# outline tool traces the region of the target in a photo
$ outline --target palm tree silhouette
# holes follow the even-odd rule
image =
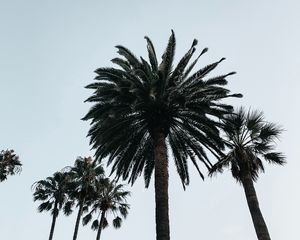
[[[70,191],[70,195],[72,199],[77,201],[79,208],[78,212],[73,236],[73,240],[77,239],[78,232],[80,220],[86,204],[86,202],[89,198],[95,192],[96,188],[95,183],[96,185],[96,180],[100,178],[104,178],[104,170],[102,166],[93,161],[91,157],[83,158],[78,156],[73,167],[68,167],[69,170],[68,173],[71,176],[73,185]]]
[[[112,170],[116,175],[133,183],[140,174],[144,172],[145,183],[148,188],[152,173],[154,169],[154,176],[156,211],[156,228],[157,240],[169,240],[168,170],[168,158],[167,149],[170,148],[173,154],[176,167],[184,188],[189,182],[189,177],[187,161],[191,161],[198,171],[201,177],[203,177],[198,165],[198,161],[204,163],[207,167],[212,166],[203,148],[205,148],[216,155],[223,147],[223,141],[219,136],[218,123],[216,119],[223,118],[224,114],[232,111],[232,107],[220,101],[226,98],[231,97],[241,97],[241,94],[229,94],[229,90],[224,87],[227,83],[226,77],[235,73],[233,72],[216,77],[208,78],[208,74],[220,64],[225,58],[208,65],[190,75],[200,56],[207,52],[206,47],[190,65],[188,64],[194,53],[197,40],[193,41],[192,45],[188,51],[173,69],[176,39],[173,30],[162,58],[162,62],[158,64],[155,50],[150,39],[146,36],[148,54],[150,63],[142,58],[138,59],[131,51],[122,46],[116,46],[121,57],[112,60],[119,68],[100,68],[95,71],[97,75],[94,82],[86,87],[94,90],[94,94],[86,100],[95,104],[83,119],[91,121],[91,127],[88,134],[92,145],[96,152],[96,158],[100,161],[105,158],[108,164],[112,164]]]
[[[275,140],[279,137],[282,131],[280,127],[273,123],[266,122],[262,112],[252,111],[246,112],[242,107],[236,112],[228,116],[224,122],[225,142],[229,149],[228,153],[222,156],[219,162],[214,165],[210,171],[210,174],[217,172],[221,172],[227,167],[231,169],[232,176],[239,182],[241,183],[244,189],[248,205],[257,236],[258,240],[271,240],[267,227],[260,209],[258,200],[253,182],[255,182],[258,178],[260,170],[264,172],[263,159],[267,162],[282,165],[285,163],[285,158],[282,153],[274,151],[275,146],[274,144]]]
[[[55,172],[52,177],[48,177],[44,180],[41,180],[33,184],[34,194],[34,201],[42,201],[38,208],[39,212],[47,211],[51,211],[52,217],[52,222],[49,236],[49,240],[52,240],[54,232],[56,221],[60,210],[65,207],[64,211],[67,215],[71,213],[71,210],[66,206],[70,206],[71,202],[68,195],[68,186],[70,182],[70,176],[66,173],[59,172]]]

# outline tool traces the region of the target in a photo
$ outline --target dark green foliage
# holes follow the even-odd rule
[[[14,175],[21,172],[21,167],[22,165],[20,161],[18,156],[14,153],[14,150],[2,150],[0,153],[0,182],[4,181],[6,180],[8,175]]]
[[[94,214],[96,218],[93,222],[91,228],[94,230],[98,230],[100,221],[99,217],[103,214],[104,218],[102,222],[102,229],[108,226],[107,215],[111,214],[114,216],[113,223],[113,227],[117,228],[121,227],[122,219],[127,217],[129,206],[126,201],[126,199],[130,194],[130,192],[123,190],[123,184],[118,184],[114,181],[110,181],[107,177],[106,179],[97,180],[96,185],[96,190],[94,195],[87,202],[87,206],[88,204],[90,210],[83,218],[83,225],[88,224],[92,219]]]
[[[91,157],[83,158],[78,156],[73,167],[66,167],[65,170],[67,170],[72,179],[72,186],[70,186],[69,195],[74,202],[76,202],[78,207],[79,207],[76,220],[74,232],[73,236],[73,240],[76,240],[77,238],[79,226],[82,214],[88,210],[86,202],[90,200],[95,193],[96,189],[96,181],[100,179],[104,178],[104,170],[102,166],[93,161]]]
[[[153,138],[155,132],[163,133],[167,138],[167,142],[173,153],[177,170],[184,186],[189,183],[188,166],[187,162],[191,160],[203,178],[198,165],[199,161],[204,163],[207,167],[212,166],[203,149],[207,149],[217,156],[224,146],[223,142],[219,135],[219,119],[232,111],[232,107],[221,102],[228,97],[241,97],[241,94],[229,94],[229,90],[224,87],[227,83],[226,78],[234,72],[217,77],[208,77],[209,73],[222,62],[224,58],[197,71],[190,75],[200,56],[207,52],[207,47],[201,53],[190,65],[188,64],[196,49],[197,40],[193,41],[192,46],[173,69],[176,42],[173,30],[161,61],[158,65],[156,54],[151,40],[146,36],[149,63],[142,58],[139,59],[125,47],[117,46],[118,52],[122,58],[116,58],[112,60],[120,68],[100,68],[95,71],[97,75],[94,82],[86,87],[94,90],[93,95],[86,101],[95,103],[83,120],[91,120],[91,127],[88,134],[92,145],[96,152],[97,160],[101,161],[108,156],[107,164],[112,164],[112,170],[116,175],[133,183],[143,171],[146,185],[148,187],[154,167]]]
[[[78,157],[75,162],[73,167],[68,167],[64,169],[70,177],[72,181],[69,186],[69,195],[74,201],[80,202],[83,198],[87,199],[96,191],[95,186],[96,180],[104,177],[104,170],[102,166],[98,164],[89,157],[86,158]]]
[[[262,159],[266,160],[269,163],[273,163],[281,165],[285,164],[285,158],[282,153],[274,151],[275,147],[275,142],[279,137],[282,131],[280,127],[273,123],[266,122],[262,112],[252,111],[246,112],[242,107],[234,113],[229,115],[228,115],[223,123],[223,127],[225,134],[225,140],[226,144],[230,151],[224,155],[218,163],[213,166],[211,173],[218,171],[222,172],[224,167],[230,167],[233,176],[237,181],[241,182],[243,177],[249,172],[253,181],[257,180],[260,171],[264,171],[264,167]]]
[[[48,177],[44,180],[41,180],[33,184],[34,193],[33,198],[34,201],[43,201],[38,207],[39,212],[48,211],[52,210],[52,216],[54,213],[58,216],[58,211],[64,207],[64,212],[68,215],[70,215],[72,202],[69,198],[68,191],[69,193],[69,186],[71,179],[67,173],[57,172],[50,177]],[[57,203],[57,209],[54,208],[55,202]]]

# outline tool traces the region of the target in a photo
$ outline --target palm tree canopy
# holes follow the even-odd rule
[[[102,166],[95,161],[93,161],[91,157],[78,157],[75,162],[74,166],[72,167],[68,167],[69,171],[68,172],[69,175],[72,179],[72,186],[69,187],[73,189],[71,190],[70,188],[70,195],[73,199],[77,199],[78,200],[83,197],[87,198],[87,197],[95,191],[95,184],[97,179],[105,178],[104,177],[104,170]]]
[[[0,182],[6,180],[8,175],[14,175],[21,172],[21,167],[22,165],[20,161],[18,156],[14,153],[14,150],[2,150],[0,153]]]
[[[223,127],[225,134],[225,141],[226,145],[229,149],[229,152],[223,156],[219,162],[212,167],[211,173],[219,171],[220,173],[224,167],[230,167],[233,177],[240,182],[245,173],[250,172],[251,176],[254,181],[258,178],[259,171],[264,171],[263,159],[269,163],[272,163],[282,165],[285,163],[285,156],[280,152],[273,151],[276,146],[274,141],[278,140],[282,131],[282,128],[276,124],[265,121],[263,113],[256,111],[250,111],[246,112],[242,107],[235,112],[227,116]]]
[[[33,197],[34,195],[34,201],[42,201],[38,208],[40,212],[52,210],[52,215],[58,210],[54,209],[54,204],[57,203],[59,210],[65,205],[70,205],[70,200],[68,196],[68,192],[70,180],[70,176],[66,173],[60,172],[55,172],[52,177],[48,177],[44,180],[41,180],[33,184],[34,192]],[[66,215],[69,211],[65,211]]]
[[[223,148],[223,143],[219,136],[218,123],[217,119],[232,111],[232,106],[220,102],[225,98],[232,97],[241,97],[241,94],[230,94],[229,90],[224,87],[227,83],[226,77],[235,73],[233,72],[215,77],[208,77],[209,73],[219,65],[225,58],[219,60],[202,68],[190,75],[199,58],[207,51],[206,47],[189,66],[189,62],[196,50],[197,40],[194,40],[190,48],[173,69],[176,42],[173,30],[160,64],[158,64],[155,50],[150,39],[146,36],[149,63],[142,57],[138,58],[129,50],[122,46],[116,46],[121,57],[112,59],[117,68],[100,68],[96,70],[95,82],[86,87],[94,90],[94,94],[85,101],[95,103],[83,119],[91,121],[91,127],[88,134],[91,144],[96,150],[96,156],[99,161],[108,156],[108,164],[113,163],[112,170],[116,175],[133,183],[143,171],[146,185],[148,187],[154,166],[153,140],[160,134],[164,134],[172,151],[177,169],[184,186],[189,183],[189,177],[187,165],[187,160],[190,159],[202,177],[197,160],[202,161],[208,168],[211,164],[204,151],[205,147],[214,153]]]
[[[94,196],[90,200],[87,204],[90,208],[89,212],[83,219],[83,224],[85,225],[89,223],[92,219],[92,215],[96,215],[96,219],[93,222],[91,226],[93,230],[97,230],[99,226],[99,217],[102,212],[104,212],[105,216],[102,228],[108,227],[108,221],[106,215],[110,213],[114,215],[113,224],[114,227],[117,228],[121,227],[122,219],[127,217],[129,206],[126,201],[127,197],[130,196],[130,192],[123,189],[124,185],[118,184],[114,181],[110,181],[107,177],[106,179],[98,180],[96,186],[96,191]]]

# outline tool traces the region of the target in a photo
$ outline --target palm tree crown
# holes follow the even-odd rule
[[[115,58],[111,61],[119,68],[100,68],[95,71],[97,75],[94,82],[86,87],[94,90],[94,94],[86,101],[96,103],[83,119],[91,121],[92,126],[88,134],[91,138],[91,142],[96,151],[96,157],[100,160],[109,155],[108,164],[113,163],[112,171],[133,183],[143,171],[146,185],[148,186],[154,167],[154,149],[155,141],[161,135],[166,138],[174,156],[175,163],[184,187],[189,183],[189,177],[187,165],[187,160],[190,159],[197,169],[200,175],[203,176],[198,167],[197,159],[205,163],[208,168],[210,163],[204,151],[203,147],[208,149],[214,153],[219,152],[223,147],[223,143],[219,136],[218,123],[216,119],[221,118],[232,110],[231,106],[219,102],[225,98],[234,96],[239,98],[242,94],[229,94],[229,90],[224,87],[227,83],[226,77],[235,73],[233,72],[220,76],[208,78],[208,74],[220,64],[225,58],[208,65],[190,75],[198,60],[207,50],[206,47],[192,63],[188,64],[194,53],[198,40],[194,40],[191,47],[173,69],[173,64],[176,42],[173,30],[162,58],[162,62],[158,64],[155,50],[150,39],[146,36],[149,63],[143,58],[138,59],[131,51],[122,46],[115,46],[122,58]]]
[[[40,212],[52,210],[52,214],[58,214],[58,210],[61,209],[68,200],[68,185],[70,180],[70,176],[66,173],[59,172],[55,172],[52,177],[48,177],[44,180],[41,180],[33,184],[34,192],[33,197],[34,195],[34,201],[42,201],[38,208]],[[54,203],[57,202],[57,209],[56,209],[52,207],[56,204]]]
[[[228,153],[222,157],[220,161],[211,169],[211,173],[218,171],[222,171],[223,167],[230,167],[233,176],[237,181],[241,182],[243,177],[249,172],[253,181],[257,180],[259,171],[264,171],[264,167],[262,159],[266,160],[269,163],[273,163],[281,165],[285,164],[285,158],[282,153],[274,151],[275,146],[275,142],[279,137],[282,131],[282,129],[274,123],[266,122],[262,112],[252,111],[247,112],[242,108],[229,115],[224,122],[225,142],[229,149]]]
[[[83,198],[81,197],[87,198],[89,194],[93,193],[95,190],[95,185],[96,179],[103,178],[104,176],[104,170],[102,166],[96,163],[96,161],[93,161],[91,157],[81,158],[83,157],[78,157],[75,162],[74,166],[65,168],[65,169],[69,168],[68,174],[72,179],[73,186],[73,190],[70,194],[75,198]]]
[[[84,225],[88,224],[91,220],[93,215],[97,216],[93,222],[91,227],[95,230],[100,230],[108,226],[107,214],[111,213],[114,215],[113,224],[114,228],[118,228],[121,226],[122,218],[120,217],[126,218],[127,214],[128,214],[129,204],[127,204],[126,199],[130,194],[130,192],[123,190],[123,184],[118,184],[114,181],[111,181],[107,178],[96,182],[96,190],[95,194],[87,204],[90,206],[90,210],[88,214],[83,218],[83,223]],[[103,218],[100,217],[103,215]]]
[[[6,180],[8,175],[14,175],[21,172],[21,167],[22,165],[20,161],[18,156],[14,153],[14,150],[2,150],[0,153],[0,182],[4,181]]]

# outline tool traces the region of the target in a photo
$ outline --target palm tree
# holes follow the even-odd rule
[[[34,201],[42,201],[38,208],[39,212],[47,211],[51,210],[52,218],[52,222],[49,236],[49,240],[52,240],[54,232],[56,221],[60,210],[65,207],[64,211],[66,215],[70,214],[71,210],[67,208],[69,207],[71,202],[68,196],[68,186],[70,182],[70,178],[68,174],[60,172],[55,172],[52,177],[48,177],[44,180],[41,180],[33,184],[34,192],[33,197],[34,195]]]
[[[14,175],[21,172],[22,168],[21,167],[22,165],[20,161],[18,156],[14,153],[14,150],[2,150],[0,153],[0,182],[4,181],[6,180],[8,175]]]
[[[79,208],[78,212],[73,236],[73,240],[77,239],[78,232],[80,220],[86,204],[86,202],[89,198],[95,191],[95,187],[96,179],[104,178],[104,170],[102,166],[97,164],[95,160],[94,162],[91,157],[84,158],[78,157],[75,162],[74,167],[70,167],[69,173],[73,180],[73,190],[70,190],[70,195],[72,199],[76,199],[78,203]]]
[[[210,64],[190,75],[200,56],[207,52],[207,47],[199,55],[189,66],[188,64],[194,53],[197,40],[193,41],[192,45],[174,69],[172,68],[175,51],[175,36],[173,30],[162,58],[162,62],[158,64],[155,51],[151,40],[146,37],[149,58],[150,64],[143,58],[138,59],[133,53],[123,46],[115,46],[122,58],[115,58],[111,61],[119,66],[116,68],[100,68],[96,70],[96,81],[86,87],[94,90],[94,94],[86,101],[96,103],[83,119],[91,121],[91,127],[88,134],[98,160],[107,159],[108,164],[112,164],[112,171],[119,177],[126,179],[133,184],[137,177],[144,171],[145,184],[148,188],[153,169],[154,171],[155,199],[156,203],[156,226],[157,240],[169,240],[168,169],[168,162],[167,147],[171,149],[178,172],[184,187],[189,183],[189,176],[187,163],[188,159],[193,163],[202,177],[197,160],[204,163],[208,168],[211,164],[205,153],[204,148],[208,149],[215,154],[223,148],[223,143],[219,135],[217,118],[221,118],[232,110],[231,106],[222,103],[219,101],[232,96],[241,97],[240,93],[229,95],[229,90],[223,87],[227,82],[226,77],[235,73],[234,72],[216,77],[207,78],[208,74],[220,64],[225,58]]]
[[[225,155],[223,155],[219,162],[215,164],[211,170],[211,174],[215,172],[222,172],[225,167],[230,168],[232,175],[237,181],[241,183],[244,189],[248,205],[257,236],[259,240],[269,240],[271,239],[265,222],[259,206],[258,200],[254,186],[254,183],[258,178],[260,170],[264,172],[263,159],[269,163],[272,163],[282,165],[285,163],[285,158],[282,153],[273,151],[275,147],[274,142],[280,136],[282,129],[275,124],[267,122],[264,119],[263,112],[250,111],[246,112],[242,107],[237,112],[228,116],[224,122],[225,141],[230,151]]]
[[[96,240],[100,240],[101,231],[108,225],[107,214],[111,213],[114,215],[113,224],[114,227],[117,228],[121,227],[122,219],[121,217],[126,218],[128,212],[129,206],[126,202],[126,198],[130,195],[130,192],[123,190],[123,184],[118,184],[114,181],[111,181],[107,178],[101,181],[97,181],[95,195],[91,199],[90,203],[87,204],[91,206],[90,212],[83,218],[83,223],[84,225],[88,224],[91,220],[93,214],[98,214],[96,218],[93,222],[91,226],[93,230],[97,230],[97,235]]]

